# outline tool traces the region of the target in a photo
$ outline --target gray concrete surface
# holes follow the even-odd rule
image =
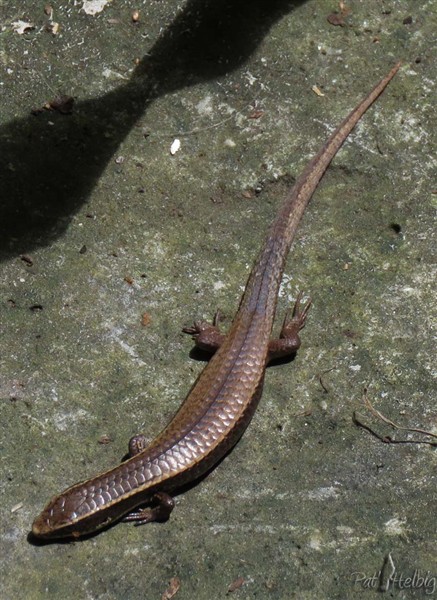
[[[251,1],[131,2],[114,0],[95,16],[84,14],[81,1],[52,3],[59,34],[50,33],[43,3],[1,1],[0,267],[1,515],[1,599],[160,599],[174,576],[180,579],[177,600],[221,598],[261,599],[372,598],[378,593],[378,575],[390,553],[395,571],[385,595],[396,598],[437,597],[435,447],[424,443],[386,444],[352,422],[354,410],[375,433],[407,442],[433,440],[418,433],[394,430],[363,407],[364,387],[376,409],[401,426],[436,432],[435,332],[436,170],[436,1],[348,2],[343,26],[335,26],[326,19],[340,4],[326,1]],[[340,120],[397,60],[404,61],[400,73],[360,124],[332,165],[308,210],[293,249],[281,291],[279,318],[300,289],[313,298],[314,304],[296,361],[269,369],[260,409],[239,445],[207,479],[177,499],[177,507],[168,523],[139,527],[122,523],[82,543],[37,545],[27,538],[32,521],[50,496],[75,482],[120,462],[130,437],[141,430],[153,438],[177,409],[203,364],[190,358],[191,341],[180,329],[197,317],[209,318],[219,306],[229,322],[267,225],[290,183]],[[73,114],[46,111],[30,114],[61,93],[75,98]],[[35,26],[20,36],[11,24],[21,19]],[[169,148],[176,137],[182,142],[174,157]],[[139,22],[131,23],[132,10],[140,10]]]

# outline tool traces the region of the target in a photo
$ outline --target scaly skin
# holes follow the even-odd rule
[[[40,538],[78,537],[95,531],[123,518],[143,522],[167,518],[174,505],[168,492],[196,479],[216,464],[238,440],[251,420],[261,395],[266,366],[270,358],[295,353],[300,344],[298,333],[305,323],[309,302],[302,308],[298,299],[291,319],[285,321],[279,341],[270,341],[279,288],[286,259],[298,225],[307,205],[326,169],[358,121],[381,93],[400,68],[398,63],[345,119],[307,166],[290,192],[268,232],[260,253],[251,272],[238,310],[228,334],[223,337],[215,327],[200,323],[189,329],[200,347],[217,350],[197,380],[177,413],[160,435],[148,447],[141,436],[131,439],[129,459],[113,469],[72,486],[51,500],[32,525],[33,535]],[[137,510],[138,506],[156,502],[159,507]]]

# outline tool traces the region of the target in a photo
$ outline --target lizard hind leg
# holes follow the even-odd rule
[[[269,344],[269,352],[268,356],[269,360],[290,356],[296,353],[301,344],[299,333],[305,325],[309,310],[311,306],[311,298],[302,305],[302,294],[301,291],[298,295],[292,311],[288,310],[285,316],[279,339],[271,340]]]

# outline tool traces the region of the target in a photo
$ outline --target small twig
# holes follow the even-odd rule
[[[329,393],[329,388],[324,384],[323,377],[326,374],[334,370],[336,368],[334,367],[331,368],[326,370],[322,372],[319,376],[319,382],[325,393]]]
[[[418,428],[413,428],[400,426],[396,424],[374,408],[369,399],[367,395],[367,389],[365,389],[363,398],[365,406],[369,409],[372,413],[383,421],[392,426],[394,429],[406,431],[413,432],[433,437],[437,439],[437,434]]]
[[[361,415],[355,411],[353,413],[353,420],[354,424],[358,426],[367,431],[377,439],[382,442],[388,444],[422,444],[429,445],[433,447],[437,446],[436,442],[425,440],[396,440],[388,436],[384,436],[380,434],[374,430],[368,425],[364,423],[362,415]]]
[[[354,424],[369,432],[369,433],[375,437],[380,441],[384,441],[383,437],[381,436],[362,420],[364,418],[357,411],[353,411],[352,418]]]
[[[372,405],[367,395],[367,388],[364,391],[363,401],[366,408],[376,417],[396,430],[417,433],[437,439],[437,434],[425,430],[420,428],[401,427],[385,416]],[[375,431],[361,420],[361,416],[355,411],[353,414],[353,420],[355,424],[366,430],[382,442],[390,444],[425,444],[433,446],[437,446],[437,442],[426,440],[396,440],[388,436],[382,436]]]

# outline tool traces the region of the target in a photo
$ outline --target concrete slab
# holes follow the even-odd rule
[[[46,10],[38,3],[26,0],[1,4],[1,185],[0,368],[2,461],[1,597],[5,599],[160,599],[172,580],[180,599],[241,598],[365,598],[378,589],[381,568],[392,597],[410,598],[436,595],[435,454],[430,436],[393,429],[363,406],[363,388],[376,409],[397,424],[436,433],[435,334],[436,171],[435,50],[437,2],[348,3],[348,14],[331,15],[340,3],[320,1],[266,1],[108,2],[94,16],[83,11],[91,3],[65,2]],[[401,71],[340,152],[311,203],[294,245],[281,291],[279,318],[301,289],[315,301],[296,361],[269,369],[260,409],[239,445],[207,479],[177,499],[177,506],[168,523],[137,527],[122,523],[85,542],[36,546],[27,541],[32,521],[49,498],[71,484],[120,462],[130,437],[141,430],[152,439],[175,412],[203,365],[189,356],[192,343],[180,330],[196,318],[209,318],[219,306],[230,322],[266,227],[291,182],[344,116],[397,60],[405,61]],[[376,433],[407,443],[386,444],[353,423],[353,412]],[[43,107],[60,95],[74,98],[73,108],[65,99],[50,110]],[[169,152],[175,138],[182,142],[176,155]]]

